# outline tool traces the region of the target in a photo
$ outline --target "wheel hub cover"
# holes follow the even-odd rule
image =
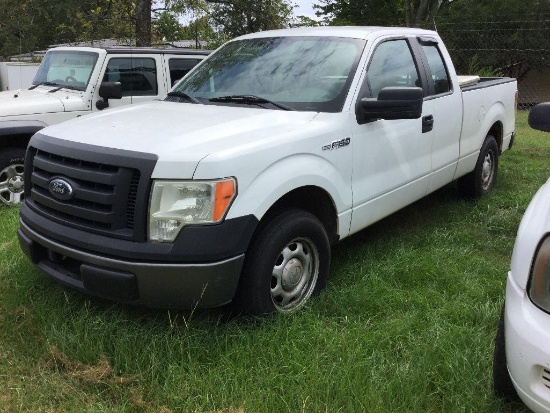
[[[8,180],[8,187],[11,192],[20,192],[23,190],[24,184],[23,180],[21,176],[14,176]]]
[[[482,169],[482,184],[485,188],[490,182],[490,180],[492,172],[492,159],[488,156],[487,156],[484,161]]]
[[[286,264],[283,270],[283,275],[282,279],[283,287],[288,290],[293,288],[297,286],[302,278],[303,272],[303,268],[302,264],[299,259],[295,258],[291,258]]]

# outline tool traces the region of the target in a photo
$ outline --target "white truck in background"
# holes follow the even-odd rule
[[[20,204],[24,192],[23,171],[25,149],[31,136],[42,128],[93,112],[134,103],[143,102],[164,97],[176,81],[183,77],[189,70],[208,55],[211,51],[191,49],[166,49],[119,47],[101,48],[79,47],[56,47],[47,52],[32,81],[32,85],[25,89],[0,92],[0,204],[13,205]]]
[[[246,35],[230,41],[192,70],[163,100],[87,116],[44,129],[33,136],[28,147],[25,168],[25,198],[20,211],[19,241],[23,251],[40,269],[60,283],[94,295],[123,302],[154,307],[211,307],[233,302],[239,310],[254,314],[296,311],[324,287],[329,273],[331,245],[455,180],[462,195],[475,198],[489,193],[496,183],[499,155],[511,147],[514,136],[517,83],[511,78],[483,78],[462,89],[445,46],[436,32],[409,28],[323,27],[269,31]]]

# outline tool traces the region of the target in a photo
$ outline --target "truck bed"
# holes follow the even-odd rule
[[[502,141],[497,140],[501,153],[509,148],[514,129],[515,95],[517,88],[516,78],[501,78],[485,77],[474,85],[462,88],[463,112],[462,138],[460,144],[460,157],[459,170],[472,170],[475,164],[481,146],[491,126],[497,124],[502,131]],[[499,126],[498,119],[505,120]]]
[[[515,82],[516,79],[508,77],[477,77],[478,81],[474,83],[473,80],[474,76],[459,76],[460,86],[463,92],[489,87],[506,83]],[[471,80],[463,83],[463,80],[466,80],[469,79]]]

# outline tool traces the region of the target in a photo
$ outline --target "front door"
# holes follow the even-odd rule
[[[163,74],[159,71],[160,61],[160,55],[154,55],[148,56],[138,55],[134,56],[128,55],[129,56],[115,57],[115,56],[108,58],[102,81],[107,82],[120,82],[122,86],[122,99],[109,99],[109,108],[113,108],[152,100],[160,96],[165,94],[165,87],[158,79]],[[102,99],[98,95],[99,86],[95,93],[96,99],[93,101]],[[94,103],[93,110],[97,110]]]
[[[431,149],[433,141],[433,133],[429,125],[433,104],[428,100],[424,100],[422,118],[407,120],[378,120],[352,126],[353,158],[353,211],[350,233],[354,233],[422,197],[427,193],[431,168]],[[371,57],[361,91],[367,91],[367,97],[376,98],[383,87],[426,87],[427,82],[423,72],[418,67],[408,38],[379,40]],[[428,125],[423,131],[423,122]]]

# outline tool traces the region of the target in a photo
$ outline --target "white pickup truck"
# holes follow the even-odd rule
[[[154,307],[211,307],[233,302],[236,309],[253,314],[296,311],[325,286],[330,267],[331,245],[457,179],[462,194],[472,197],[485,195],[495,186],[499,155],[510,147],[514,136],[516,81],[510,78],[482,79],[462,90],[445,47],[436,32],[413,29],[355,27],[325,27],[268,31],[240,37],[224,45],[195,68],[163,100],[93,115],[44,129],[33,136],[28,147],[25,168],[25,200],[21,208],[19,235],[21,249],[41,270],[65,285],[108,299]]]
[[[165,96],[175,82],[181,78],[194,66],[208,55],[210,51],[190,49],[167,49],[122,47],[100,48],[78,47],[59,47],[48,50],[30,87],[26,90],[0,92],[0,204],[16,205],[21,202],[23,194],[23,166],[25,150],[32,135],[46,126],[56,124],[86,114],[112,107],[147,101]]]

